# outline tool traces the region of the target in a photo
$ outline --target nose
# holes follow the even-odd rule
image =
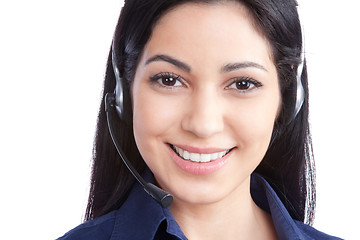
[[[193,93],[193,96],[189,99],[187,108],[188,110],[183,118],[182,123],[182,128],[186,131],[190,132],[198,137],[203,138],[208,138],[215,135],[220,132],[224,130],[223,113],[224,109],[220,100],[216,93],[209,91],[204,90],[199,93]]]

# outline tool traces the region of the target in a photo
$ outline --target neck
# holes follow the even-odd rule
[[[185,235],[191,240],[204,239],[221,239],[225,240],[230,239],[239,239],[240,235],[242,239],[276,239],[275,232],[272,222],[271,217],[257,206],[253,201],[250,194],[250,176],[243,184],[236,189],[225,198],[219,201],[211,203],[201,204],[188,203],[175,199],[170,209]]]

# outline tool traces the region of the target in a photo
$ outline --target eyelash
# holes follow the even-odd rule
[[[173,88],[183,86],[185,85],[182,79],[184,79],[182,77],[174,73],[166,72],[162,72],[152,76],[149,78],[150,82],[164,88]],[[241,93],[245,93],[254,89],[255,88],[259,88],[263,86],[260,82],[257,81],[250,77],[237,77],[232,80],[231,84],[226,87],[226,89],[234,89],[239,92]],[[245,89],[239,89],[236,85],[237,84],[238,84],[241,83],[248,85],[247,86],[250,84],[254,86]],[[166,80],[167,79],[171,81],[174,81],[174,85],[169,85],[165,84],[162,80]],[[232,87],[231,86],[233,85],[235,85],[236,86]],[[179,83],[176,82],[181,82]]]

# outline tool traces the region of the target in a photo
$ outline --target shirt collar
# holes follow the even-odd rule
[[[176,221],[168,208],[164,208],[145,192],[142,186],[136,182],[127,199],[122,206],[117,212],[114,228],[111,240],[126,239],[130,236],[132,240],[144,240],[144,235],[149,237],[145,239],[153,239],[161,223],[166,220],[167,226],[167,232],[178,237],[180,239],[187,239],[184,235]],[[301,232],[274,191],[264,178],[254,172],[251,177],[251,194],[253,199],[258,206],[271,214],[273,222],[277,232],[279,239],[303,239]],[[151,172],[147,169],[143,175],[145,181],[154,183],[155,181]]]
[[[259,207],[271,214],[272,219],[279,239],[289,239],[298,240],[303,239],[302,233],[299,229],[283,204],[275,192],[270,185],[264,178],[254,172],[251,177],[251,194],[254,201]]]

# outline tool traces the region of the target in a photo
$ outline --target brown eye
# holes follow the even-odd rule
[[[251,91],[252,89],[261,87],[262,85],[261,83],[251,78],[245,77],[243,78],[238,78],[234,80],[233,81],[227,88],[228,89],[233,89],[243,92]]]
[[[247,90],[251,88],[253,84],[247,81],[242,80],[244,81],[239,81],[234,84],[236,84],[236,88],[240,90]]]
[[[182,86],[184,85],[181,80],[181,77],[175,74],[171,73],[160,73],[150,77],[150,81],[153,83],[155,83],[163,87],[177,87]]]
[[[173,77],[169,76],[170,77],[161,77],[161,83],[166,86],[175,86],[177,79]]]

